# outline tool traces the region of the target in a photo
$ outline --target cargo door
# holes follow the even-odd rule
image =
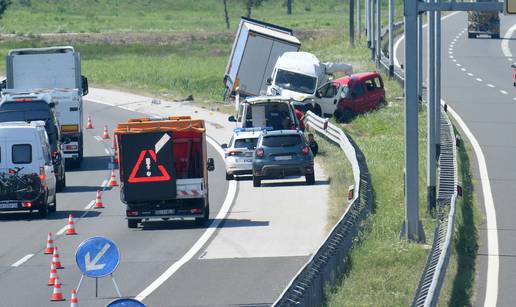
[[[119,135],[120,159],[120,174],[122,185],[122,190],[123,202],[130,203],[176,199],[176,174],[174,164],[174,154],[172,136],[172,132],[154,132],[152,133],[145,133],[123,134]]]
[[[258,96],[262,87],[262,82],[261,78],[268,60],[270,52],[272,48],[273,40],[270,38],[250,32],[246,44],[244,53],[238,74],[239,82],[239,89],[242,94],[249,96]]]
[[[6,150],[7,144],[4,142],[0,142],[0,173],[3,173],[7,171],[7,158],[5,150]]]

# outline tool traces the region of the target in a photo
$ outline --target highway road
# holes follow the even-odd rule
[[[39,219],[26,213],[0,213],[0,289],[2,306],[69,306],[70,291],[77,286],[81,275],[74,261],[75,251],[80,242],[92,236],[101,235],[112,239],[119,247],[122,261],[114,274],[123,296],[136,297],[150,306],[216,306],[239,305],[270,305],[325,237],[328,181],[321,169],[317,168],[316,185],[307,187],[302,180],[265,181],[264,187],[254,189],[249,179],[227,182],[224,175],[225,169],[218,144],[229,141],[232,128],[223,114],[193,107],[185,103],[153,102],[150,98],[109,90],[91,89],[84,106],[85,116],[92,115],[94,128],[85,132],[85,158],[82,167],[67,174],[68,186],[63,193],[58,194],[58,211],[46,219]],[[190,221],[159,222],[145,223],[143,229],[128,229],[123,205],[120,201],[118,188],[103,188],[110,176],[111,140],[101,140],[103,124],[107,124],[110,130],[119,122],[132,117],[173,115],[190,115],[206,119],[210,138],[209,156],[215,158],[216,170],[209,176],[211,217],[209,227],[197,227]],[[48,231],[62,233],[70,212],[75,218],[78,236],[58,236],[56,242],[64,269],[58,270],[67,302],[50,302],[52,288],[47,286],[51,257],[43,254]],[[79,300],[80,306],[102,306],[115,298],[116,294],[111,278],[99,279],[99,297],[95,297],[95,281],[87,278],[80,287]],[[91,209],[98,188],[103,189],[104,209]]]
[[[477,273],[477,293],[474,304],[478,306],[516,306],[516,296],[514,296],[514,286],[516,282],[516,242],[513,238],[516,230],[516,209],[513,204],[516,197],[516,145],[514,137],[516,133],[516,90],[513,86],[511,65],[516,59],[512,57],[512,52],[516,53],[516,44],[513,32],[516,28],[516,17],[503,16],[501,20],[501,40],[483,38],[475,39],[467,39],[467,13],[454,13],[442,21],[442,100],[452,107],[452,113],[473,146],[477,163],[472,163],[476,194],[481,201],[486,217],[480,228],[479,269]],[[396,53],[399,62],[403,63],[403,40]]]

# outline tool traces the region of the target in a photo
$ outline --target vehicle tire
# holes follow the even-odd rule
[[[261,185],[261,178],[256,176],[253,176],[253,187],[260,187]]]
[[[341,123],[347,123],[351,120],[354,115],[353,111],[351,109],[347,108],[348,109],[345,109],[340,112],[339,111],[339,116],[337,116],[337,120]]]
[[[513,86],[516,86],[516,82],[513,82]]]
[[[468,32],[468,38],[476,38],[476,35],[473,33]]]
[[[209,203],[205,210],[204,216],[200,218],[195,218],[195,224],[198,226],[203,226],[207,223],[209,219],[210,210]]]
[[[56,212],[57,210],[57,198],[55,194],[54,196],[54,202],[52,206],[49,206],[49,212],[52,213]]]
[[[314,112],[317,116],[321,117],[322,115],[322,110],[319,104],[316,104],[314,108]]]
[[[38,210],[38,216],[41,218],[45,218],[47,217],[50,210],[49,211],[48,198],[46,197],[45,196],[45,200],[41,206]]]
[[[380,98],[379,103],[379,107],[383,107],[387,106],[387,102],[386,102],[385,98],[381,97],[383,98]]]
[[[226,180],[233,180],[234,179],[234,175],[232,174],[226,173]]]
[[[128,228],[133,229],[138,227],[138,223],[142,220],[136,219],[129,219],[127,220],[128,224]]]
[[[306,174],[305,176],[305,180],[307,185],[314,185],[315,183],[315,174],[311,173],[313,174]]]
[[[66,186],[66,177],[65,172],[62,177],[59,181],[56,186],[56,190],[57,192],[61,192]]]
[[[500,34],[495,34],[491,35],[491,38],[494,39],[500,39]]]

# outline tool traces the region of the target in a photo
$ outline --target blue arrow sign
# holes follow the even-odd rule
[[[110,303],[105,307],[146,307],[144,304],[139,301],[134,299],[122,298],[123,299],[118,299]]]
[[[82,242],[77,249],[75,257],[77,265],[82,273],[87,276],[97,278],[106,276],[112,273],[118,266],[120,258],[120,252],[114,242],[104,237],[92,237]]]

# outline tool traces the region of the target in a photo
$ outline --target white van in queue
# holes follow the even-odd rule
[[[37,210],[41,217],[46,217],[48,213],[56,211],[56,179],[52,162],[51,151],[44,121],[34,121],[29,123],[23,122],[12,122],[0,123],[0,211],[18,211],[27,210],[31,212]]]

